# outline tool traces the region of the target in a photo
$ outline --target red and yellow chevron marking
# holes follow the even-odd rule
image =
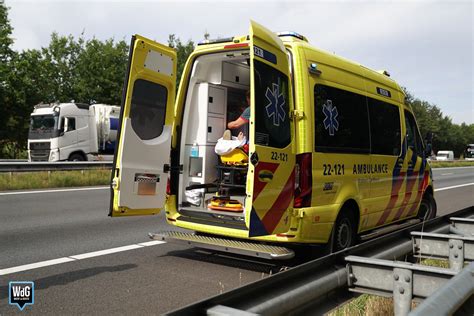
[[[294,187],[295,171],[294,167],[292,171],[278,195],[272,204],[259,203],[259,208],[254,202],[250,217],[249,236],[255,236],[272,235],[292,201],[294,193]],[[262,192],[269,183],[260,180],[258,177],[259,172],[265,170],[275,173],[280,165],[279,163],[260,162],[255,166],[255,171],[253,195],[252,201],[255,202],[259,197],[264,198],[261,194]],[[268,198],[275,196],[274,192]]]
[[[408,204],[412,196],[412,191],[417,179],[418,179],[418,170],[410,175],[409,174],[407,181],[407,185],[404,199],[403,200],[401,206],[395,215],[393,221],[400,219]]]
[[[262,219],[263,224],[268,232],[273,232],[276,227],[290,204],[293,198],[294,190],[294,184],[295,170],[294,168],[291,174],[281,192],[273,204]]]
[[[394,176],[392,181],[392,185],[391,196],[389,201],[382,215],[377,223],[377,226],[383,225],[388,218],[399,196],[399,192],[405,178],[406,172],[399,172],[399,174]]]
[[[413,190],[418,179],[417,193],[416,197],[406,215],[408,217],[414,215],[418,209],[418,205],[429,183],[429,170],[426,170],[426,160],[422,160],[418,170],[413,172],[413,168],[409,169],[407,173],[399,173],[402,178],[397,184],[401,186],[404,176],[407,175],[407,184],[404,198],[400,207],[394,217],[393,221],[399,220],[405,211],[413,195]],[[378,225],[384,224],[389,216],[397,199],[392,194],[392,197],[388,204],[386,209],[379,220]],[[411,161],[413,166],[414,166],[418,157],[415,153],[412,153]],[[401,187],[395,188],[398,191]],[[394,187],[392,187],[392,192],[393,194]]]
[[[428,170],[424,170],[424,175],[422,181],[419,182],[418,190],[416,198],[414,203],[410,209],[407,215],[408,216],[414,215],[417,212],[418,208],[418,204],[420,201],[425,191],[428,186],[429,180],[429,172]]]

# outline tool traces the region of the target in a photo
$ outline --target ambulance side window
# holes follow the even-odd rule
[[[147,140],[155,138],[161,135],[165,121],[166,111],[167,95],[168,91],[165,87],[159,84],[141,79],[137,79],[134,83],[131,104],[130,114],[131,124],[133,129],[140,139]]]
[[[289,97],[288,76],[258,60],[254,60],[255,82],[255,144],[278,148],[285,148],[291,143],[291,137],[289,113]]]
[[[421,156],[422,155],[423,147],[422,141],[420,136],[418,130],[414,116],[408,111],[406,110],[404,111],[405,115],[405,119],[407,143],[408,148],[412,149],[414,152]]]
[[[320,152],[351,153],[370,153],[369,127],[366,96],[361,95],[344,90],[319,84],[314,86],[315,114],[315,151]]]
[[[399,108],[395,105],[380,101],[372,98],[368,98],[371,136],[371,154],[398,156],[401,150],[401,139],[400,116]]]

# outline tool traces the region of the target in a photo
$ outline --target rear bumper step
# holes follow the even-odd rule
[[[196,247],[248,256],[274,260],[284,260],[294,258],[294,251],[285,247],[265,245],[265,244],[243,241],[215,237],[203,236],[188,233],[176,232],[161,232],[159,233],[149,233],[149,237],[152,239],[164,241],[171,243],[178,243]]]

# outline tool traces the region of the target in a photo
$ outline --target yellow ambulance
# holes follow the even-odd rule
[[[358,241],[435,216],[437,207],[433,196],[432,174],[412,110],[405,102],[405,96],[399,85],[384,71],[378,72],[311,46],[304,36],[292,32],[274,33],[251,20],[249,35],[205,41],[199,44],[186,62],[179,87],[176,92],[177,56],[173,49],[137,35],[132,38],[128,68],[123,92],[119,136],[112,175],[110,216],[152,215],[164,210],[168,224],[192,231],[188,233],[181,230],[151,234],[153,238],[267,258],[290,258],[294,252],[287,246],[303,244],[328,244],[332,252],[348,247]],[[233,137],[224,140],[223,136],[230,123],[240,118],[246,120],[240,131],[246,139],[236,138],[238,130],[231,130]],[[216,153],[228,140],[232,144],[225,153]]]

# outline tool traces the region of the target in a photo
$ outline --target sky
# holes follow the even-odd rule
[[[139,34],[163,43],[167,43],[168,35],[173,33],[183,41],[191,40],[198,42],[203,39],[205,32],[209,32],[211,38],[248,34],[250,18],[274,31],[294,31],[306,36],[312,45],[359,63],[375,70],[386,69],[393,79],[406,88],[416,97],[436,105],[456,123],[474,124],[474,67],[473,63],[474,45],[474,1],[421,1],[253,1],[116,1],[100,0],[66,1],[38,0],[34,1],[6,0],[9,11],[9,19],[13,27],[14,49],[18,51],[48,46],[51,32],[79,37],[82,32],[86,39],[94,37],[103,40],[111,38],[129,41],[133,34]]]

